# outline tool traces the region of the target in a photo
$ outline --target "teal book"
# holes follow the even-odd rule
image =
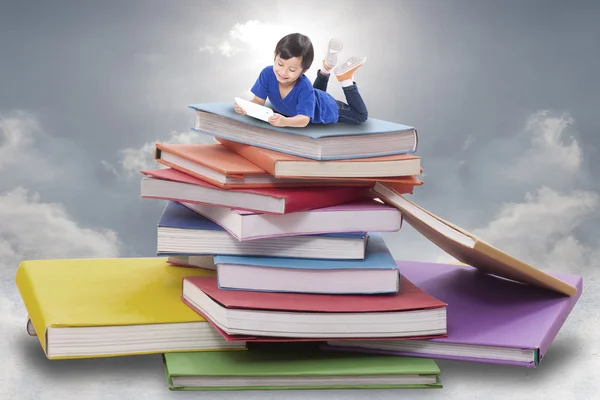
[[[253,349],[242,352],[205,352],[165,353],[163,357],[166,379],[170,390],[186,391],[233,390],[286,390],[309,389],[340,389],[441,388],[440,371],[434,360],[425,358],[399,357],[353,353],[329,352],[294,347],[285,350]]]
[[[193,130],[213,136],[302,157],[318,160],[329,160],[352,159],[413,153],[417,150],[418,138],[417,131],[414,127],[394,122],[371,118],[359,125],[341,123],[325,124],[310,124],[303,128],[275,127],[264,121],[245,115],[237,114],[234,110],[234,102],[227,102],[194,104],[187,106],[196,112],[196,122]]]

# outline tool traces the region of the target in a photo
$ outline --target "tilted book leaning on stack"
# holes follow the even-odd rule
[[[532,266],[500,250],[463,229],[446,221],[412,202],[397,192],[387,184],[377,183],[372,191],[383,201],[399,209],[402,213],[403,219],[430,241],[461,262],[487,273],[561,293],[568,296],[573,296],[577,294],[577,288],[573,285]]]

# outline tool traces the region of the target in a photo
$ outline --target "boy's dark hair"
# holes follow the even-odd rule
[[[275,51],[275,56],[278,56],[282,59],[287,60],[294,57],[302,57],[302,67],[305,71],[309,69],[314,59],[314,49],[311,40],[306,36],[299,33],[293,33],[285,36],[277,43]]]

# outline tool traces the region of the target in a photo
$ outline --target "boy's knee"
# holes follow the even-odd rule
[[[363,123],[367,121],[368,117],[368,112],[363,112],[365,113],[360,113],[357,120],[358,120],[358,123]]]

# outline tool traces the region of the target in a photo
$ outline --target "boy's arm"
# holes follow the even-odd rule
[[[255,95],[251,102],[264,106],[266,102],[266,99],[263,99]]]
[[[311,118],[305,115],[297,115],[293,117],[286,117],[285,126],[294,127],[306,127],[309,123]]]
[[[280,114],[276,113],[270,117],[268,121],[271,125],[279,127],[299,127],[299,128],[307,126],[310,121],[310,117],[303,115],[297,115],[293,117],[286,117]]]

